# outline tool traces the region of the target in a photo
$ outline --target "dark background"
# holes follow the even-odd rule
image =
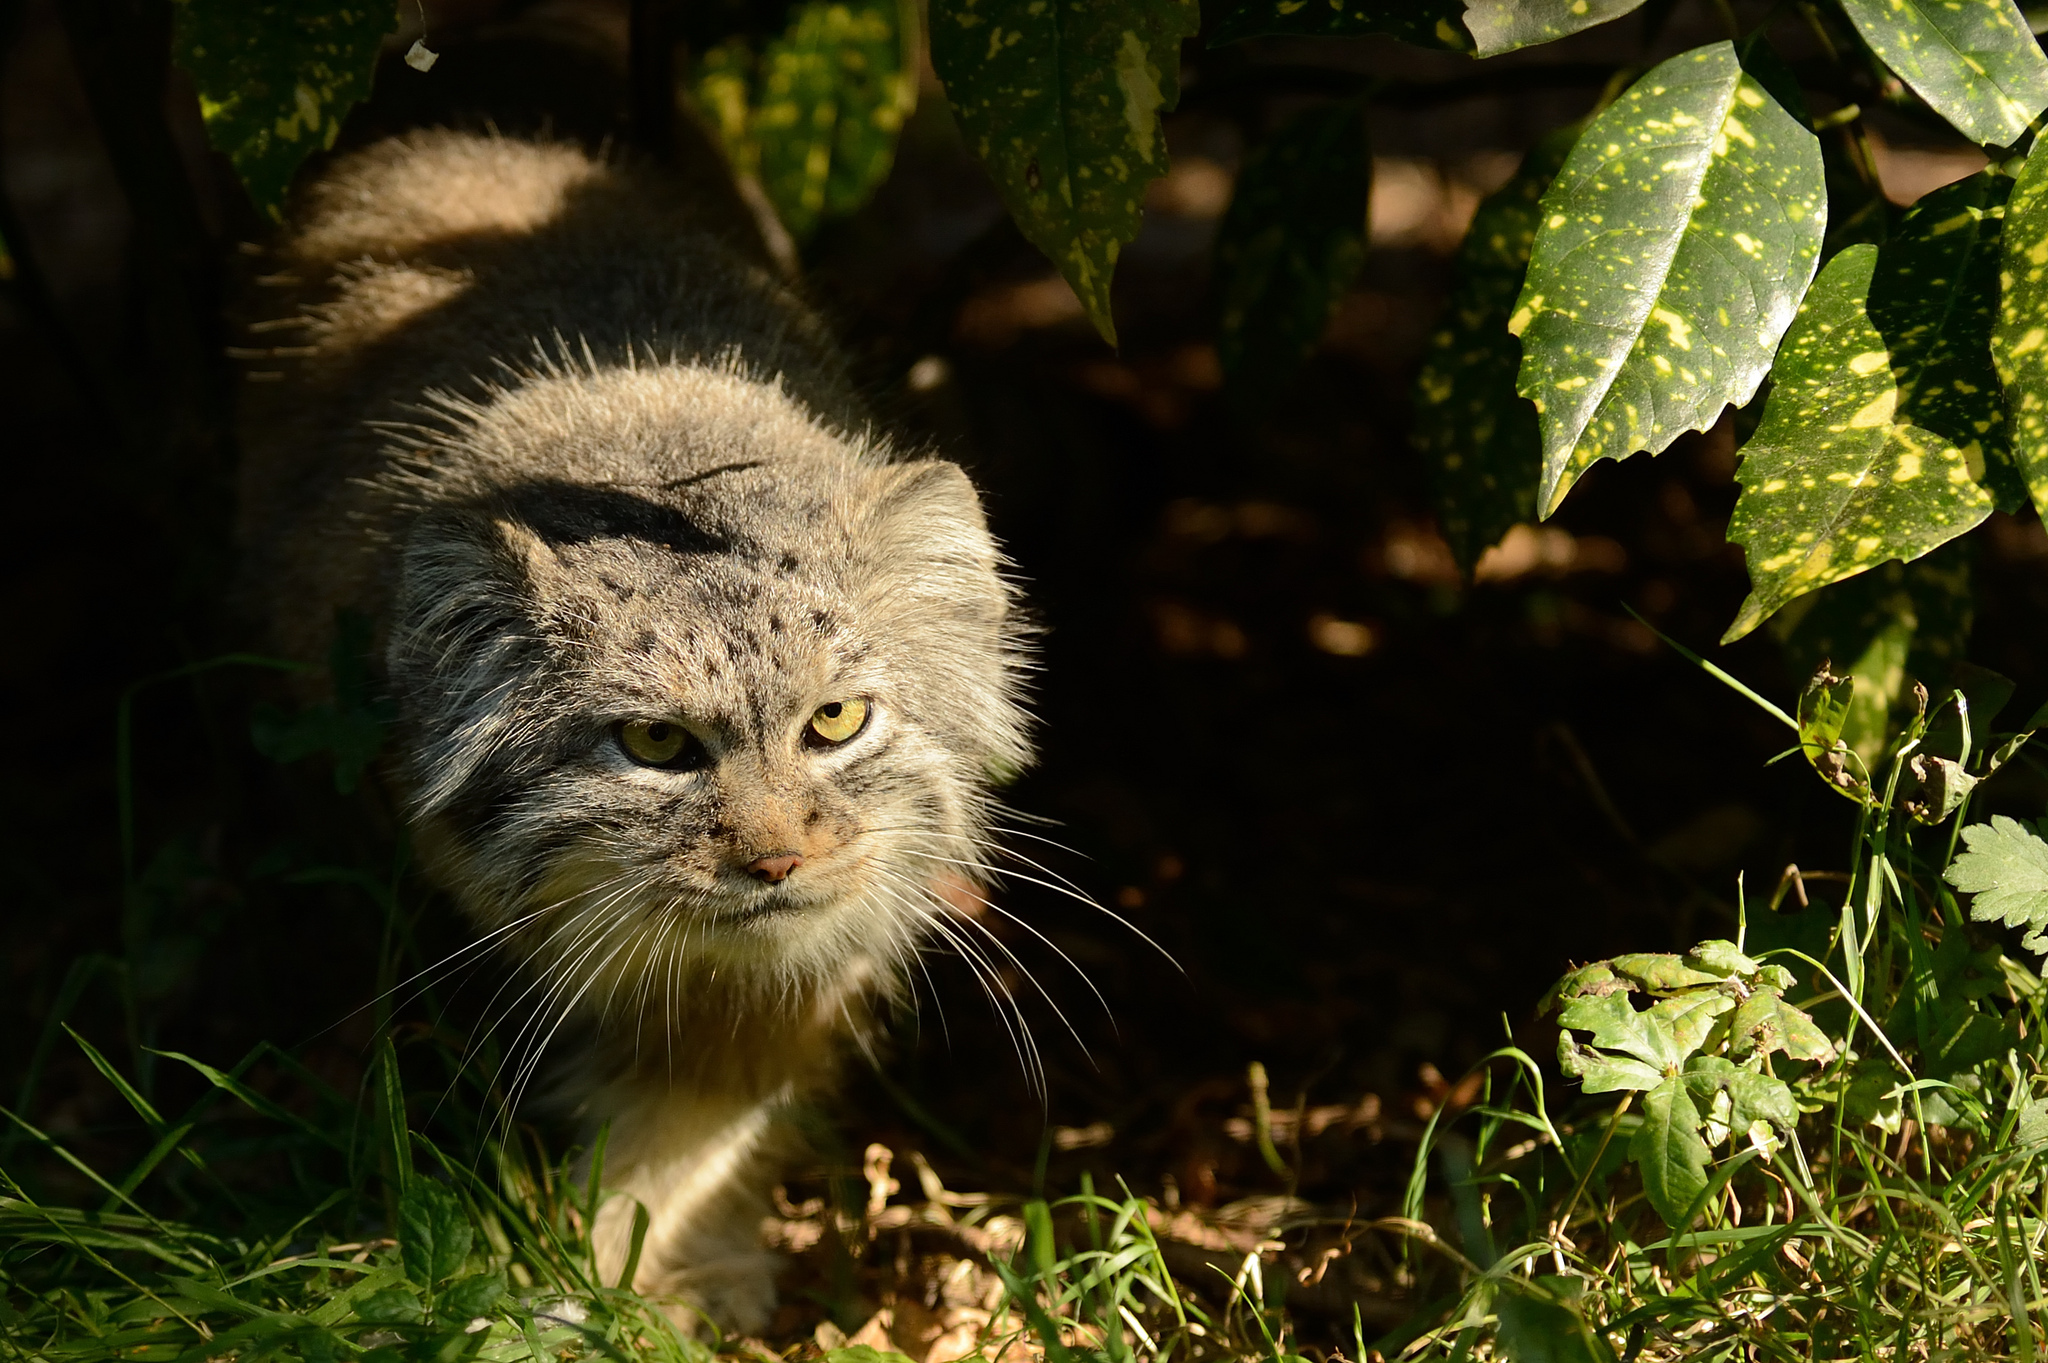
[[[859,1073],[835,1116],[847,1150],[876,1138],[949,1152],[956,1186],[1021,1187],[1048,1130],[1058,1128],[1056,1182],[1083,1161],[1199,1205],[1278,1187],[1246,1145],[1247,1063],[1264,1062],[1275,1106],[1344,1109],[1304,1168],[1303,1191],[1385,1213],[1399,1197],[1414,1124],[1509,1027],[1538,1055],[1553,1044],[1533,1015],[1541,991],[1572,962],[1732,934],[1737,873],[1763,898],[1785,866],[1838,867],[1851,811],[1798,764],[1763,765],[1787,740],[1772,720],[1674,655],[1628,609],[1789,705],[1800,678],[1766,630],[1725,651],[1711,648],[1747,589],[1738,551],[1722,541],[1735,490],[1732,425],[1592,473],[1544,529],[1520,532],[1476,582],[1462,580],[1432,522],[1424,467],[1406,443],[1410,390],[1466,218],[1540,134],[1587,111],[1610,70],[1718,37],[1708,6],[1683,3],[1651,43],[1635,19],[1494,64],[1516,83],[1485,88],[1466,59],[1371,39],[1188,52],[1185,98],[1166,126],[1177,158],[1117,276],[1121,353],[1101,344],[1047,264],[1010,229],[929,80],[891,180],[859,217],[827,227],[806,253],[813,293],[844,329],[886,422],[969,466],[1045,630],[1037,696],[1044,760],[1007,798],[1070,851],[1017,842],[1133,925],[1020,881],[1001,896],[1102,990],[1108,1016],[1069,966],[1027,932],[991,921],[1050,994],[1014,986],[1050,1075],[1043,1103],[966,969],[942,957],[882,1079]],[[122,67],[73,41],[46,0],[12,6],[0,92],[0,179],[25,268],[0,288],[0,548],[7,634],[0,771],[0,1096],[86,1148],[123,1139],[119,1101],[67,1043],[51,1047],[33,1095],[22,1088],[53,1008],[168,1099],[191,1081],[147,1057],[145,1043],[227,1063],[268,1038],[347,1088],[365,1065],[384,911],[362,886],[308,883],[308,869],[343,865],[395,886],[425,961],[461,942],[450,914],[395,866],[390,812],[375,788],[339,796],[319,758],[280,770],[249,743],[250,706],[276,694],[266,673],[236,666],[131,690],[162,672],[253,645],[229,603],[232,388],[215,317],[257,220],[203,144],[189,87],[128,82],[129,133],[97,125],[80,76]],[[1372,252],[1300,385],[1262,415],[1246,415],[1219,386],[1207,295],[1207,255],[1242,147],[1295,107],[1374,77]],[[1975,659],[2020,680],[2020,714],[2048,699],[2048,538],[2030,512],[1977,534]],[[622,129],[623,100],[600,61],[525,55],[567,130]],[[1878,120],[1885,191],[1901,203],[1982,163],[1903,120]],[[151,120],[183,156],[185,195],[129,197],[114,167]],[[134,864],[124,890],[116,711],[133,693]],[[460,1036],[499,976],[488,961],[464,994],[400,1012]],[[464,71],[462,32],[502,7],[428,5],[450,72]],[[378,99],[351,135],[391,122],[424,78],[387,62]],[[622,54],[624,12],[595,5],[540,7],[530,24],[571,14]],[[2001,799],[2039,808],[2041,790],[2014,776]],[[152,51],[139,21],[121,51]]]

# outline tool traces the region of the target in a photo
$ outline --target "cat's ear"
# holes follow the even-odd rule
[[[880,469],[866,536],[873,571],[863,595],[864,623],[908,674],[925,684],[908,689],[920,721],[966,762],[976,781],[989,771],[1017,772],[1030,760],[1024,713],[1017,704],[1023,633],[1002,557],[990,533],[976,490],[958,465],[942,461],[918,461]]]
[[[400,556],[386,666],[400,695],[436,698],[435,704],[462,708],[518,670],[530,651],[538,645],[538,613],[550,579],[562,571],[553,550],[536,533],[513,519],[476,509],[444,509],[425,513],[409,527]]]
[[[406,750],[406,782],[416,818],[431,818],[471,785],[516,733],[521,708],[513,699],[538,673],[545,642],[542,617],[549,581],[561,573],[561,563],[543,539],[516,519],[485,509],[455,508],[426,512],[409,527],[401,551],[386,661],[403,722],[414,734]]]
[[[919,572],[961,578],[951,585],[968,591],[970,596],[987,596],[986,586],[1000,565],[1000,556],[989,532],[976,489],[958,465],[944,460],[924,460],[884,466],[874,472],[877,484],[863,530],[872,562],[914,565]]]

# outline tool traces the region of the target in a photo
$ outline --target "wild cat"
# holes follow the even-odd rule
[[[864,1042],[915,955],[984,874],[992,777],[1029,761],[1017,608],[973,486],[954,463],[902,455],[875,433],[825,327],[687,185],[559,143],[436,130],[384,141],[338,160],[300,193],[271,267],[300,293],[298,311],[258,328],[267,347],[245,408],[242,522],[248,568],[280,647],[321,658],[338,609],[378,622],[385,684],[399,712],[393,777],[429,873],[526,968],[527,1055],[563,1026],[585,1038],[563,1081],[584,1123],[610,1127],[603,1177],[614,1191],[595,1227],[600,1274],[615,1282],[628,1257],[636,1199],[649,1215],[634,1287],[732,1329],[757,1330],[771,1314],[774,1263],[757,1238],[789,1104],[828,1085],[847,1044]]]

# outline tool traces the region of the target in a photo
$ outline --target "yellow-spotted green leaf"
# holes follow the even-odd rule
[[[1737,55],[1745,71],[1763,87],[1782,108],[1803,126],[1811,128],[1812,122],[1804,91],[1797,76],[1769,40],[1767,29],[1760,27],[1736,44]]]
[[[1725,406],[1753,396],[1812,276],[1826,222],[1819,143],[1743,70],[1732,44],[1722,41],[1679,55],[1654,68],[1593,120],[1546,193],[1528,273],[1511,325],[1524,349],[1517,389],[1538,407],[1544,452],[1538,511],[1550,515],[1577,478],[1596,461],[1662,450],[1682,432],[1710,427]]]
[[[745,37],[734,36],[708,48],[696,61],[688,82],[695,102],[720,137],[735,168],[757,178],[785,227],[799,240],[808,237],[822,220],[856,211],[889,174],[901,125],[915,106],[919,17],[913,0],[810,0],[793,8],[782,32],[763,43],[758,55]]]
[[[1854,246],[1837,255],[1817,282],[1780,354],[1763,421],[1745,448],[1730,538],[1744,545],[1753,591],[1723,642],[1739,638],[1793,597],[1896,558],[1910,561],[1975,526],[1998,504],[2013,505],[2020,489],[2004,441],[2005,417],[1990,353],[2000,229],[2009,179],[1989,170],[1922,198],[1883,247]]]
[[[1056,262],[1104,338],[1115,344],[1109,287],[1118,252],[1138,231],[1144,187],[1167,170],[1167,152],[1159,116],[1179,99],[1179,44],[1199,27],[1197,0],[934,0],[930,19],[932,57],[968,143],[989,172],[1022,233]]]
[[[1524,47],[1546,43],[1632,12],[1643,4],[1645,0],[1465,0],[1464,23],[1475,41],[1477,57],[1487,57]]]
[[[734,170],[749,175],[757,173],[756,151],[750,135],[752,92],[758,66],[757,53],[745,37],[734,35],[708,45],[695,57],[687,78],[687,90],[701,117],[719,139]]]
[[[758,148],[760,182],[785,225],[798,239],[808,235],[822,218],[848,214],[862,205],[890,171],[898,134],[916,99],[915,55],[919,45],[917,7],[908,0],[813,0],[793,11],[788,29],[763,51],[757,97],[750,119],[752,139]]]
[[[1370,166],[1362,106],[1349,101],[1301,113],[1260,144],[1246,159],[1214,247],[1218,355],[1225,373],[1239,393],[1258,400],[1275,395],[1313,350],[1363,261]]]
[[[1971,919],[1981,922],[1997,921],[2029,930],[2021,944],[2030,951],[2048,953],[2048,840],[2048,825],[2036,830],[2015,819],[2000,814],[1987,823],[1968,826],[1961,831],[1967,849],[1948,868],[1943,877],[1957,890],[1974,895],[1970,908]]]
[[[2017,178],[2006,211],[2003,245],[1999,313],[1992,332],[1991,349],[2009,402],[2009,443],[2038,513],[2048,518],[2048,149],[2048,139],[2037,139]]]
[[[1855,682],[1840,740],[1863,761],[1858,771],[1877,770],[1887,741],[1905,722],[1910,682],[1942,678],[1963,655],[1974,619],[1969,539],[1954,540],[1908,565],[1897,560],[1794,600],[1770,619],[1770,626],[1795,671],[1809,673],[1826,662]]]
[[[1258,36],[1334,37],[1385,34],[1419,45],[1470,53],[1474,43],[1460,21],[1466,7],[1462,0],[1239,0],[1215,26],[1207,43],[1211,48]]]
[[[2014,179],[1996,166],[1922,196],[1881,246],[1869,302],[1870,318],[1888,344],[1895,372],[1912,377],[1910,400],[1916,422],[1963,446],[1978,445],[1986,466],[1985,478],[1999,510],[2017,511],[2026,501],[2026,489],[2007,442],[2007,416],[1990,342],[1997,315],[2004,222]]]
[[[367,95],[381,39],[396,26],[396,12],[388,2],[331,4],[231,3],[226,0],[178,0],[176,7],[176,61],[193,78],[211,143],[229,157],[258,208],[275,218],[294,172],[308,154],[330,147],[350,106]]]
[[[2048,63],[2014,0],[1842,0],[1842,7],[1870,48],[1929,105],[1973,141],[2000,146],[2013,144],[2048,103]]]
[[[1429,467],[1439,525],[1460,567],[1469,571],[1480,555],[1517,523],[1533,521],[1542,446],[1534,406],[1515,391],[1521,349],[1507,328],[1525,275],[1543,194],[1578,134],[1576,126],[1556,130],[1532,149],[1511,181],[1481,203],[1460,248],[1449,298],[1417,380],[1412,438]]]
[[[1675,1075],[1647,1093],[1642,1102],[1642,1123],[1629,1143],[1629,1158],[1638,1165],[1647,1200],[1668,1227],[1682,1229],[1678,1222],[1708,1186],[1706,1168],[1709,1153],[1699,1134],[1702,1119],[1683,1078]]]

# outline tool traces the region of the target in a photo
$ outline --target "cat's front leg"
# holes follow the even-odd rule
[[[631,1287],[662,1307],[686,1332],[698,1332],[706,1318],[727,1332],[754,1333],[765,1328],[773,1312],[778,1258],[761,1244],[760,1225],[768,1210],[767,1190],[786,1139],[781,1120],[789,1095],[777,1094],[764,1099],[734,1099],[660,1084],[624,1094],[608,1093],[617,1105],[591,1114],[609,1127],[603,1175],[607,1195],[592,1233],[598,1271],[605,1284],[618,1283],[630,1258],[636,1207],[646,1207],[647,1225]]]

